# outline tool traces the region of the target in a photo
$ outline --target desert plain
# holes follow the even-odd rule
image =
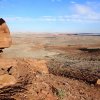
[[[34,33],[19,33],[15,34],[11,34],[12,38],[12,43],[11,47],[3,49],[3,53],[0,53],[0,100],[100,100],[100,36],[94,35],[85,35],[73,34],[51,33],[38,34]]]

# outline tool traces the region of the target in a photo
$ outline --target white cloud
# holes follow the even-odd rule
[[[87,15],[85,14],[90,14],[94,13],[92,9],[88,6],[87,5],[75,4],[73,8],[74,8],[75,12],[78,14]]]
[[[52,16],[42,16],[38,19],[41,21],[53,22],[56,21],[56,17]]]
[[[50,0],[53,2],[61,2],[63,0]]]
[[[20,23],[27,23],[25,22],[29,23],[32,22],[30,23],[37,22],[50,22],[48,23],[52,22],[50,23],[55,22],[64,22],[62,23],[71,22],[79,22],[83,23],[90,22],[94,22],[98,23],[99,22],[100,24],[100,15],[96,15],[92,16],[93,15],[83,16],[78,14],[74,14],[72,15],[58,16],[41,16],[36,18],[28,17],[7,17],[5,18],[7,22],[12,22],[17,23],[15,22]]]
[[[9,22],[31,22],[35,20],[34,18],[28,17],[5,17],[5,20]]]
[[[77,2],[73,1],[70,1],[70,3],[75,4]]]
[[[70,15],[74,18],[73,19],[77,20],[76,21],[80,19],[82,22],[100,22],[100,11],[98,9],[100,9],[98,5],[96,8],[96,10],[94,4],[97,5],[95,4],[99,4],[95,2],[91,2],[92,5],[90,5],[90,2],[86,2],[85,4],[81,4],[74,2],[70,2],[72,3],[71,6],[72,11],[72,15]],[[78,15],[75,17],[76,16],[72,16],[73,15]],[[98,7],[99,8],[97,8],[97,7]]]
[[[73,15],[75,14],[71,15],[59,16],[44,16],[40,17],[40,21],[53,22],[97,22],[95,23],[100,22],[100,15],[93,15],[95,16],[91,15],[85,16],[77,14]]]

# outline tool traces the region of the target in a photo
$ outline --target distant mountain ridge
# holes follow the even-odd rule
[[[100,36],[100,33],[78,33],[78,35],[87,35],[92,36],[90,35],[95,36]]]

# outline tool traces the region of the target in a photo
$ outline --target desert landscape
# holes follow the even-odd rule
[[[0,100],[100,100],[100,36],[72,34],[52,33],[37,34],[35,33],[18,33],[16,34],[11,34],[12,38],[12,44],[10,48],[5,48],[1,54],[0,52]]]

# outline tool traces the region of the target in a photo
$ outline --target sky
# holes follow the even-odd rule
[[[100,33],[100,0],[0,0],[0,17],[5,19],[7,24],[12,32],[58,32],[77,33]]]

